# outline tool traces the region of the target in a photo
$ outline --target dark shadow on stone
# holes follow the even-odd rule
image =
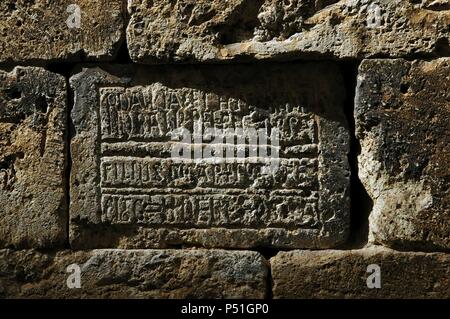
[[[129,64],[133,63],[129,54],[128,47],[126,39],[124,39],[121,43],[118,50],[117,49],[117,54],[114,59],[114,63],[121,64]]]
[[[347,119],[351,136],[350,152],[348,157],[351,171],[351,191],[350,195],[351,203],[351,216],[350,235],[346,244],[338,248],[349,249],[356,249],[364,247],[368,243],[369,225],[369,216],[373,206],[373,202],[360,180],[358,175],[358,156],[361,150],[360,144],[355,135],[355,125],[354,112],[356,87],[359,62],[344,62],[339,64],[344,78],[347,94],[344,111]]]

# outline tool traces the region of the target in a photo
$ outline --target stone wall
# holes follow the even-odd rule
[[[448,0],[287,0],[181,0],[173,1],[153,0],[3,0],[0,5],[0,297],[11,298],[450,298],[450,8]]]

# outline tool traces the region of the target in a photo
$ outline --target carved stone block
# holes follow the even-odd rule
[[[421,1],[403,0],[340,0],[317,1],[313,0],[206,0],[156,1],[134,0],[128,2],[128,9],[131,17],[127,30],[128,46],[131,58],[136,62],[149,63],[176,61],[182,62],[199,61],[220,61],[258,59],[325,58],[364,58],[380,56],[390,57],[431,56],[447,56],[450,51],[450,35],[449,31],[450,15],[448,0],[425,0]]]
[[[441,253],[400,252],[383,247],[377,246],[358,250],[293,251],[280,253],[270,259],[273,282],[273,297],[279,299],[308,299],[312,298],[325,299],[360,299],[364,298],[379,299],[406,299],[439,298],[446,299],[450,298],[450,254]]]
[[[251,66],[215,66],[113,69],[114,76],[99,69],[87,69],[70,79],[75,92],[75,103],[72,116],[76,132],[71,144],[72,156],[70,231],[72,247],[93,247],[172,247],[177,245],[238,248],[259,247],[297,247],[318,248],[331,247],[346,239],[349,223],[349,169],[347,159],[349,148],[349,135],[343,110],[344,91],[338,69],[332,64],[267,65],[263,67]],[[208,129],[216,128],[226,132],[250,131],[265,132],[269,138],[263,143],[255,142],[243,132],[214,144],[207,142]],[[204,152],[213,145],[215,155],[233,153],[243,150],[244,158],[209,163]],[[188,146],[189,159],[179,160],[173,157],[173,149],[181,145]],[[192,139],[179,141],[173,138],[173,132],[180,128],[192,133]],[[264,152],[279,165],[268,172]],[[193,156],[200,150],[203,157],[198,160]]]
[[[267,263],[259,253],[246,251],[202,250],[198,249],[188,250],[122,250],[60,251],[53,253],[48,253],[31,250],[14,251],[5,249],[0,251],[0,298],[75,298],[127,299],[132,298],[244,298],[261,299],[267,295]]]
[[[38,0],[31,1],[23,0],[1,0],[0,5],[0,62],[23,62],[71,60],[78,61],[82,59],[95,60],[110,60],[116,55],[120,45],[124,39],[124,2],[120,0],[54,0],[50,1]]]
[[[63,77],[40,68],[26,67],[18,67],[9,73],[0,70],[0,247],[36,248],[61,246],[66,240],[68,210],[65,189],[66,145],[66,127],[67,121],[66,102],[66,82]]]
[[[450,58],[442,58],[430,61],[382,60],[367,60],[362,63],[359,70],[355,109],[356,133],[362,149],[358,159],[360,178],[374,202],[370,220],[370,241],[393,247],[426,250],[450,250],[450,195],[449,191],[450,179],[450,133],[449,129],[450,115]]]

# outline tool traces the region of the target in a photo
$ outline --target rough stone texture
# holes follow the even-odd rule
[[[58,60],[79,60],[83,58],[92,59],[112,59],[124,38],[124,4],[122,0],[37,0],[33,1],[23,0],[1,0],[0,5],[0,62],[12,62]],[[77,5],[81,11],[81,23],[80,28],[69,28],[74,25],[66,21],[74,22],[73,17],[74,10],[69,5]]]
[[[67,209],[65,196],[66,132],[67,113],[66,108],[66,81],[62,76],[51,73],[40,68],[26,67],[18,67],[9,73],[0,70],[0,247],[53,247],[62,245],[66,239]]]
[[[403,249],[422,249],[426,250],[441,249],[450,250],[450,165],[450,133],[449,129],[450,117],[450,58],[443,58],[432,61],[378,60],[369,60],[362,63],[359,70],[355,109],[356,133],[362,148],[358,161],[360,178],[374,202],[370,220],[370,233],[371,241]]]
[[[343,110],[344,91],[339,69],[330,63],[314,64],[273,64],[262,67],[246,65],[224,66],[140,68],[125,70],[114,69],[120,76],[114,76],[97,69],[88,69],[70,79],[76,93],[72,117],[76,132],[71,144],[73,162],[71,176],[70,239],[73,248],[165,248],[183,245],[192,246],[248,248],[255,247],[328,248],[343,242],[347,237],[349,225],[349,170],[347,156],[349,149],[349,135]],[[223,163],[219,164],[191,163],[175,163],[170,159],[172,146],[177,144],[170,137],[170,131],[182,126],[191,132],[197,122],[203,127],[232,128],[237,127],[276,128],[280,130],[280,165],[275,174],[262,174],[260,163]]]
[[[273,280],[273,298],[444,298],[450,298],[450,254],[440,253],[430,253],[398,252],[387,248],[373,247],[360,250],[340,251],[335,250],[315,251],[300,251],[282,252],[270,260]],[[381,281],[381,289],[374,288],[368,289],[366,280],[374,271],[367,272],[367,267],[373,264],[380,265]]]
[[[27,250],[20,251],[0,250],[0,297],[7,298],[256,298],[266,297],[267,263],[261,255],[255,252],[244,251],[234,252],[215,250],[100,250],[80,252],[64,251],[48,254]],[[74,272],[66,273],[67,266],[77,263],[81,270],[81,288],[69,289],[66,284],[68,276]]]
[[[381,56],[391,57],[448,55],[450,51],[449,42],[450,8],[447,0],[425,0],[421,1],[403,0],[345,0],[341,1],[291,0],[286,1],[270,0],[201,0],[163,1],[132,0],[127,2],[131,18],[127,31],[128,44],[131,58],[136,62],[147,63],[174,61],[223,61],[238,58],[244,59],[253,58],[259,59],[305,57],[359,58]]]

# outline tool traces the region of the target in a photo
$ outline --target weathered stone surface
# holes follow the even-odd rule
[[[399,0],[347,0],[339,1],[291,0],[287,1],[269,0],[204,0],[200,1],[186,0],[169,2],[162,0],[150,1],[142,0],[127,1],[131,18],[127,31],[128,45],[133,61],[147,63],[174,61],[220,61],[253,58],[260,59],[275,58],[312,57],[357,58],[381,56],[398,57],[417,55],[439,56],[449,54],[450,24],[450,8],[447,0],[425,0],[421,1]]]
[[[450,195],[449,191],[450,179],[450,133],[449,129],[450,117],[450,58],[443,58],[432,61],[374,60],[364,61],[361,65],[359,71],[355,110],[357,136],[362,148],[359,158],[359,175],[374,203],[370,219],[370,233],[371,241],[403,249],[422,249],[426,250],[441,249],[450,250]]]
[[[0,4],[0,62],[60,60],[79,60],[83,58],[92,59],[112,59],[124,37],[124,4],[122,0],[37,0],[33,1],[21,0],[2,0]],[[76,17],[79,12],[80,20]]]
[[[65,196],[66,134],[67,113],[66,108],[66,81],[62,76],[51,73],[40,68],[18,67],[9,73],[0,70],[0,247],[53,247],[61,245],[65,242],[67,221],[68,217]]]
[[[79,252],[62,251],[55,254],[48,254],[26,250],[22,251],[0,250],[0,297],[7,298],[264,298],[266,294],[267,263],[261,255],[255,252],[243,251],[199,250],[99,250]],[[80,266],[80,280],[81,288],[68,288],[67,283],[69,275],[73,274],[73,270],[66,272],[68,265],[76,264]]]
[[[113,76],[98,69],[88,69],[70,79],[76,93],[72,117],[76,132],[71,147],[73,162],[71,176],[70,238],[72,247],[83,248],[164,248],[182,245],[247,248],[252,247],[288,247],[325,248],[337,245],[346,239],[349,223],[349,170],[347,156],[349,149],[349,136],[343,109],[344,91],[339,71],[332,63],[316,64],[305,64],[252,66],[248,65],[147,68],[139,67],[125,75]],[[248,157],[245,163],[174,162],[170,152],[179,143],[170,138],[172,130],[182,127],[191,132],[196,128],[258,128],[273,132],[279,128],[279,169],[272,174],[263,174],[262,164],[251,162]],[[208,143],[200,141],[204,151]],[[261,159],[261,152],[254,158]]]
[[[281,252],[270,260],[273,280],[273,298],[450,298],[450,254],[438,253],[398,252],[390,249],[377,246],[360,250],[340,251],[335,250],[315,251],[301,251]],[[372,269],[368,272],[368,266],[376,264],[380,267],[381,288],[368,289],[367,278],[374,273]],[[370,277],[368,282],[373,283]]]

